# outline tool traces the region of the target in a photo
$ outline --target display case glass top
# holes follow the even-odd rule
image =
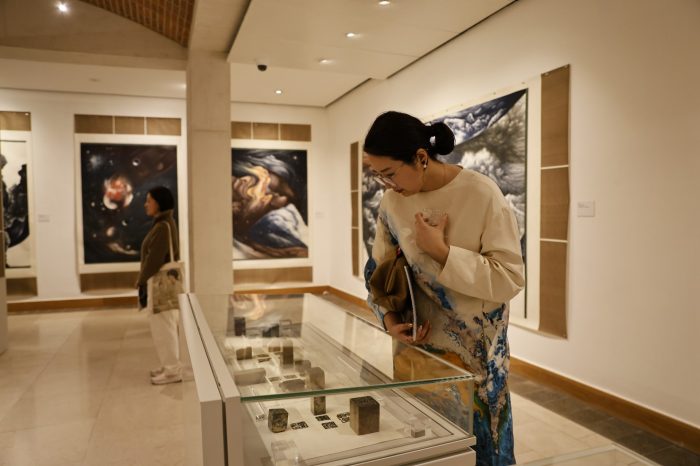
[[[256,401],[314,395],[364,391],[374,388],[396,388],[470,380],[474,377],[468,372],[430,354],[419,348],[396,341],[376,326],[348,312],[333,302],[312,294],[281,295],[237,294],[233,295],[196,295],[202,312],[240,392],[242,401]],[[397,354],[404,363],[397,367]]]
[[[188,295],[189,301],[225,405],[228,466],[357,465],[388,466],[413,464],[442,458],[450,464],[466,455],[470,459],[457,464],[474,464],[472,424],[474,379],[469,372],[417,347],[400,343],[371,322],[364,320],[323,295],[281,295],[237,294],[233,295]]]

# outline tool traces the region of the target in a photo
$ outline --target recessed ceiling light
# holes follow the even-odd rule
[[[346,35],[347,38],[354,38],[358,36],[358,34],[353,32],[347,32]]]
[[[63,2],[58,2],[56,6],[60,13],[67,13],[69,10],[67,3]]]
[[[276,89],[278,90],[275,90],[275,94],[280,95],[284,92],[280,89]]]
[[[332,60],[324,58],[319,60],[319,64],[325,65],[328,64],[332,63]]]
[[[387,0],[381,0],[377,3],[381,6],[387,6],[391,4],[391,1]]]

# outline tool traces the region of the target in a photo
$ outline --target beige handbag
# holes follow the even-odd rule
[[[147,280],[147,304],[146,309],[154,313],[158,313],[163,311],[179,309],[178,295],[184,293],[184,264],[180,261],[175,261],[172,238],[171,228],[169,224],[165,222],[168,229],[168,235],[170,258],[170,262],[163,265],[157,273]]]

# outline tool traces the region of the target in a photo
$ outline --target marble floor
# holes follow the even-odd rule
[[[0,466],[155,465],[183,465],[182,455],[183,424],[181,411],[182,385],[152,386],[147,371],[157,365],[146,316],[130,309],[13,315],[9,316],[9,350],[0,356]],[[517,462],[521,464],[612,444],[613,440],[603,432],[592,429],[555,412],[537,397],[545,397],[550,404],[566,398],[532,394],[541,393],[526,380],[515,377],[513,381],[513,399]],[[697,466],[697,456],[684,457],[683,462],[672,463],[656,457],[659,463]],[[673,446],[659,443],[661,451]]]
[[[655,463],[670,466],[700,466],[700,455],[672,443],[625,421],[617,418],[562,392],[533,382],[515,374],[511,374],[509,381],[511,392],[521,398],[519,406],[526,406],[530,402],[530,407],[541,412],[544,411],[547,416],[551,413],[555,414],[560,421],[568,425],[572,423],[588,432],[601,436],[625,449],[629,449]],[[515,419],[516,427],[516,441],[527,441],[527,434],[517,427],[518,421],[517,415]],[[522,461],[525,457],[521,455],[517,460]],[[570,436],[570,432],[561,431]]]

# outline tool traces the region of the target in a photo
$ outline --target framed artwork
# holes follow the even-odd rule
[[[152,225],[152,219],[145,214],[144,205],[147,193],[153,187],[164,186],[172,192],[175,199],[175,215],[176,221],[180,210],[178,206],[178,151],[180,137],[146,136],[76,135],[77,163],[77,221],[79,268],[81,273],[139,271],[140,251],[141,244]]]
[[[441,161],[482,173],[495,181],[501,190],[515,215],[520,233],[522,250],[525,251],[527,198],[526,186],[527,158],[527,89],[523,89],[466,108],[430,121],[430,123],[443,122],[452,130],[455,136],[455,147],[451,154],[438,156]]]
[[[238,141],[232,148],[232,191],[233,259],[235,268],[259,268],[310,265],[310,245],[308,183],[308,145],[275,141]]]
[[[361,188],[360,192],[361,200],[361,218],[362,248],[361,265],[365,263],[371,255],[372,248],[376,234],[376,225],[378,209],[384,193],[384,187],[373,175],[368,166],[362,162],[361,179]],[[360,153],[360,161],[362,157]],[[363,270],[360,270],[361,275]]]
[[[6,274],[8,278],[27,278],[36,276],[35,267],[35,247],[34,234],[35,230],[33,206],[33,192],[31,154],[31,141],[30,132],[20,131],[2,131],[0,135],[0,168],[2,172],[2,181],[3,217],[4,233],[3,237]]]
[[[520,242],[527,273],[527,242],[526,235],[527,219],[528,107],[528,88],[523,88],[467,107],[430,120],[429,123],[444,122],[455,134],[455,148],[450,154],[438,156],[439,160],[481,173],[489,177],[498,185],[516,218],[520,235]],[[511,303],[511,313],[517,316],[527,317],[526,293],[520,293]]]
[[[448,125],[455,135],[455,147],[451,154],[437,156],[440,161],[476,171],[490,177],[498,184],[516,216],[521,236],[521,244],[525,250],[526,209],[527,109],[527,89],[523,89],[470,106],[430,120],[429,123],[443,122]],[[383,196],[384,188],[371,173],[367,166],[362,167],[362,236],[364,253],[369,257],[376,230],[376,218],[380,202]]]

